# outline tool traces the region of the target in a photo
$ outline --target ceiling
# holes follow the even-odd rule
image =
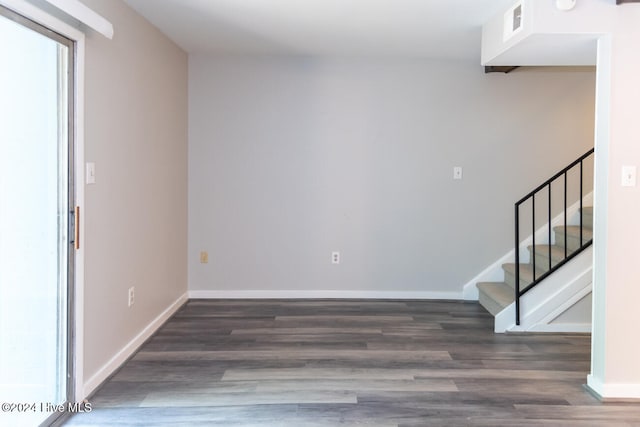
[[[480,60],[481,27],[493,16],[507,9],[516,0],[124,0],[132,7],[188,52],[197,54],[278,55],[383,56]]]

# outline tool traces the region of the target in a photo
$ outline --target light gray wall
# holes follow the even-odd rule
[[[96,184],[85,186],[86,204],[83,217],[86,222],[85,248],[86,254],[84,302],[84,380],[88,381],[160,314],[186,292],[187,270],[186,263],[187,241],[187,94],[188,62],[186,54],[120,0],[82,0],[90,7],[113,23],[115,31],[113,41],[89,31],[86,42],[86,133],[85,137],[86,159],[96,163]],[[130,309],[127,304],[127,288],[135,286],[135,304]]]
[[[211,58],[195,55],[189,61],[189,289],[199,295],[317,295],[383,295],[461,297],[462,285],[512,247],[514,201],[593,145],[594,70],[520,69],[510,74],[486,74],[476,63],[423,61],[280,58]],[[464,180],[452,180],[452,166],[464,166]],[[338,249],[342,255],[341,265],[330,264],[330,253]],[[209,251],[209,264],[199,263],[199,251]]]
[[[556,318],[549,323],[553,324],[583,324],[590,325],[592,321],[592,294],[591,292]]]

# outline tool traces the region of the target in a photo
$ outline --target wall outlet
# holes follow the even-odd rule
[[[333,251],[331,255],[331,260],[332,264],[340,264],[340,252],[336,251]]]
[[[207,262],[208,264],[208,253],[207,251],[204,251],[200,252],[200,263],[206,264]]]
[[[128,289],[128,307],[130,307],[134,304],[135,300],[135,287],[133,286]]]

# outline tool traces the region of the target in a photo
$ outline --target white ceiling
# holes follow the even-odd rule
[[[188,52],[206,54],[379,56],[418,57],[480,60],[481,26],[494,15],[507,9],[515,0],[124,0]]]

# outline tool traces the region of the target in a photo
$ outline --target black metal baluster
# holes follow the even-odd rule
[[[551,206],[552,202],[551,191],[551,182],[550,180],[548,187],[548,244],[549,266],[549,270],[547,271],[551,271],[552,266],[551,255],[552,254],[551,249],[551,244],[552,240],[551,233],[551,213],[552,215]]]
[[[566,260],[567,256],[567,246],[568,248],[567,241],[567,173],[565,170],[564,175],[564,257]]]
[[[580,192],[579,196],[580,208],[580,247],[582,247],[583,243],[583,160],[580,160]]]
[[[520,325],[520,267],[519,244],[519,205],[517,202],[515,205],[515,299],[516,321],[516,325]]]
[[[532,197],[532,248],[531,255],[532,259],[533,275],[533,282],[535,282],[536,278],[536,271],[535,248],[535,242],[536,244],[535,234],[536,230],[535,229],[535,192]]]

